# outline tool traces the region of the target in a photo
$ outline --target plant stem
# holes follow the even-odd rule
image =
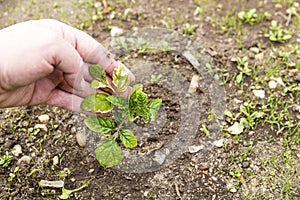
[[[128,116],[125,116],[122,120],[120,124],[116,129],[116,133],[113,134],[113,138],[115,139],[119,137],[120,133],[121,130],[124,123],[128,120]]]

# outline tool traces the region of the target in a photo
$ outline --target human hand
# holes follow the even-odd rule
[[[110,53],[100,44],[90,36],[79,30],[57,21],[49,19],[44,20],[30,21],[17,24],[0,30],[0,108],[27,105],[47,104],[81,112],[80,105],[83,99],[95,91],[89,87],[90,76],[87,69],[88,63],[99,63],[109,75],[118,64]],[[128,73],[132,81],[135,79],[133,75],[128,69]],[[129,88],[124,95],[128,94]]]

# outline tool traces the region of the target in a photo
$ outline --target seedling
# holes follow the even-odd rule
[[[11,173],[9,173],[9,176],[7,180],[9,181],[7,182],[11,182],[17,175],[17,174],[20,170],[21,169],[17,166],[18,167],[15,167],[14,171]]]
[[[108,82],[107,75],[101,66],[95,64],[89,65],[89,72],[94,79],[91,83],[91,87],[97,89],[101,89],[105,88],[111,91],[112,95],[102,92],[98,92],[87,97],[82,101],[81,106],[82,109],[95,113],[113,113],[112,117],[92,116],[86,118],[85,123],[88,128],[95,132],[106,135],[107,139],[99,144],[95,151],[96,158],[102,167],[109,167],[120,164],[122,161],[122,153],[118,141],[120,140],[126,148],[134,148],[137,144],[137,139],[132,131],[127,129],[122,129],[125,124],[134,122],[136,119],[140,119],[145,123],[155,120],[158,112],[162,103],[162,99],[156,99],[149,101],[147,94],[143,92],[143,88],[141,84],[134,85],[127,99],[119,95],[126,90],[130,84],[130,79],[126,72],[123,64],[119,64],[114,70],[112,76],[112,83]]]
[[[242,83],[244,78],[244,75],[249,76],[251,75],[251,68],[250,70],[248,61],[249,60],[248,56],[245,56],[242,58],[237,57],[236,60],[238,64],[237,67],[240,72],[236,77],[236,82],[238,83]]]
[[[256,10],[254,7],[252,10],[251,8],[248,12],[242,11],[238,13],[238,16],[240,20],[246,23],[252,24],[257,21],[258,14],[257,16]]]
[[[3,155],[0,159],[0,166],[4,167],[8,167],[10,164],[13,158],[12,154],[11,156],[10,154],[7,150],[5,154],[6,155]]]
[[[252,25],[252,24],[261,22],[262,20],[266,20],[270,19],[271,15],[269,12],[259,13],[257,13],[255,8],[253,8],[246,12],[247,11],[242,11],[238,13],[238,17],[243,23],[247,23]]]
[[[73,193],[77,192],[89,186],[90,182],[91,181],[95,178],[93,176],[91,179],[87,181],[83,181],[81,182],[82,184],[83,185],[78,188],[76,188],[72,190],[66,189],[64,186],[62,189],[62,194],[58,197],[61,199],[69,199]]]
[[[199,26],[195,24],[185,23],[182,32],[183,30],[183,34],[190,35],[194,35],[195,33],[195,29]]]
[[[285,29],[283,29],[278,25],[277,21],[273,20],[269,29],[269,32],[264,34],[264,36],[269,38],[271,41],[280,42],[282,43],[288,40],[292,37],[292,32],[289,31]]]

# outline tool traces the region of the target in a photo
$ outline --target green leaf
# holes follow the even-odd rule
[[[106,78],[106,73],[105,71],[100,65],[96,64],[91,64],[89,67],[89,71],[90,75],[96,79],[101,80],[104,78]]]
[[[151,100],[148,106],[151,120],[153,121],[156,120],[157,114],[160,108],[162,103],[162,99],[153,99],[155,100]]]
[[[108,95],[104,93],[96,93],[98,94],[93,94],[85,98],[82,102],[80,107],[84,110],[94,112],[100,112],[105,113],[110,112],[113,108],[112,104],[107,100]]]
[[[74,192],[71,190],[67,190],[69,189],[62,188],[62,194],[58,197],[61,199],[66,199],[70,198],[70,195]]]
[[[136,84],[138,85],[134,85],[133,88],[132,88],[128,98],[129,104],[129,109],[131,109],[135,107],[135,103],[136,95],[137,91],[142,91],[142,85],[140,84]]]
[[[225,115],[231,118],[233,118],[233,114],[228,110],[225,110],[224,113]]]
[[[264,116],[264,112],[260,111],[257,111],[253,112],[251,116],[254,118],[262,118]]]
[[[128,98],[128,108],[129,106],[128,113],[128,118],[130,122],[133,122],[135,118],[134,115],[134,110],[136,106],[136,95],[137,91],[142,91],[142,87],[143,88],[141,84],[137,84],[132,87],[134,88],[132,88]]]
[[[108,95],[107,100],[110,102],[114,105],[118,107],[120,109],[126,109],[128,106],[128,102],[125,98],[121,96],[117,96],[113,95],[114,96],[109,96]]]
[[[71,190],[67,189],[63,187],[62,190],[62,194],[58,197],[61,199],[66,199],[70,198],[71,194],[78,191],[82,190],[82,189],[87,187],[87,184],[82,185],[81,187]]]
[[[249,114],[246,107],[242,105],[240,107],[240,111],[246,115],[247,116],[249,116]]]
[[[269,39],[272,41],[277,41],[278,40],[275,35],[270,35]]]
[[[142,84],[137,84],[133,86],[130,92],[128,99],[130,100],[131,99],[135,99],[136,92],[138,91],[142,91],[143,89],[143,88]]]
[[[243,79],[243,73],[241,71],[240,74],[236,77],[236,81],[237,83],[241,83],[241,82]]]
[[[271,22],[271,26],[273,27],[277,27],[277,21],[273,20]]]
[[[239,19],[244,20],[245,15],[245,11],[242,11],[238,13],[238,15]]]
[[[103,84],[103,83],[97,80],[93,80],[90,85],[91,88],[96,88],[94,89],[101,88],[105,88],[109,86],[107,84]]]
[[[112,81],[115,86],[117,87],[116,91],[118,92],[122,92],[126,90],[130,83],[130,79],[128,75],[125,70],[125,66],[121,63],[114,69],[112,77],[113,81]]]
[[[96,148],[95,153],[97,159],[101,166],[106,167],[111,167],[120,164],[122,161],[122,154],[121,149],[115,140],[108,140],[110,141],[105,141],[99,144],[100,145]]]
[[[120,139],[126,148],[135,148],[133,147],[137,146],[137,138],[135,136],[130,130],[125,129],[120,131]]]
[[[130,110],[128,110],[128,120],[131,122],[133,122],[135,118],[134,116],[134,112]]]
[[[142,117],[144,122],[148,123],[150,120],[150,112],[148,108],[146,107],[142,107],[144,108],[139,108],[134,110],[134,113],[139,116]]]
[[[148,102],[148,97],[146,93],[145,93],[141,90],[137,90],[136,93],[136,100],[138,107],[143,108],[141,107],[145,107]]]
[[[107,118],[101,117],[89,116],[91,117],[87,117],[84,121],[87,127],[91,130],[95,132],[102,133],[107,133],[113,130],[116,126],[116,125],[112,119],[111,118]]]
[[[293,36],[289,34],[285,34],[287,35],[284,35],[282,39],[285,40],[287,40],[291,38]]]

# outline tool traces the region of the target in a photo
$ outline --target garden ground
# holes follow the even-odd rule
[[[198,0],[159,0],[144,1],[138,0],[97,1],[85,0],[78,1],[20,0],[0,0],[0,28],[31,19],[54,18],[76,27],[90,34],[100,42],[109,38],[115,26],[128,32],[143,27],[158,27],[182,33],[182,38],[196,42],[210,59],[214,78],[220,82],[220,87],[224,88],[225,106],[224,115],[218,116],[221,125],[220,136],[208,151],[187,151],[171,164],[156,171],[141,173],[133,173],[112,169],[101,168],[90,150],[78,145],[76,135],[82,128],[81,123],[83,116],[56,107],[44,106],[13,108],[0,110],[0,188],[0,199],[59,199],[62,193],[66,195],[66,189],[78,189],[70,194],[70,199],[196,199],[299,199],[300,189],[300,69],[300,4],[294,0],[257,0],[249,1],[227,0],[220,1]],[[152,44],[143,43],[134,50],[128,51],[119,57],[126,65],[133,65],[141,60],[153,63],[157,66],[161,64],[177,69],[190,81],[195,72],[185,58],[165,48],[160,51],[154,52],[147,46]],[[203,95],[207,108],[201,116],[192,146],[199,147],[213,134],[210,124],[214,117],[212,105],[214,94],[207,83],[201,81],[199,95]],[[164,132],[139,148],[166,142],[178,133],[178,107],[171,91],[167,91],[162,98],[168,107],[169,119],[168,126]],[[41,180],[60,180],[65,182],[64,189],[38,186]],[[153,83],[147,92],[155,96],[157,87]],[[50,120],[41,120],[42,115],[47,115]]]

